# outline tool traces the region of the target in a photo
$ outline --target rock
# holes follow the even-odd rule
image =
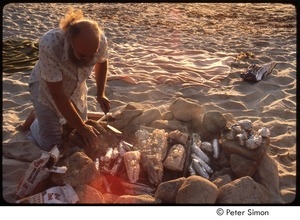
[[[166,157],[168,149],[168,145],[167,134],[169,134],[162,129],[155,129],[151,134],[148,139],[146,144],[141,151],[142,152],[146,152],[149,154],[155,154],[160,158],[158,159],[162,160]]]
[[[186,98],[177,98],[170,106],[170,110],[173,114],[176,119],[186,122],[193,120],[193,118],[197,115],[201,115],[203,111],[203,109],[201,105],[190,99]]]
[[[218,159],[217,163],[219,167],[230,167],[230,161],[229,157],[225,155],[224,151],[221,151],[220,155]]]
[[[102,175],[100,175],[99,178],[94,178],[88,183],[86,184],[89,186],[96,189],[98,191],[102,193],[103,192],[105,192],[104,180],[104,176]]]
[[[167,131],[171,131],[171,130],[168,125],[168,121],[167,120],[163,120],[159,119],[160,120],[155,120],[151,125],[151,127],[158,129],[163,129]]]
[[[161,119],[164,120],[169,120],[167,121],[172,120],[174,119],[174,116],[172,112],[171,111],[167,111],[165,112],[161,115]]]
[[[224,139],[230,140],[234,140],[236,137],[236,133],[233,129],[229,129],[225,131],[222,133]]]
[[[143,170],[147,173],[148,178],[151,183],[152,184],[157,185],[161,183],[162,182],[163,172],[163,165],[160,157],[158,157],[155,155],[153,155],[145,153],[141,153],[141,161]]]
[[[114,127],[116,127],[121,129],[125,128],[132,119],[142,114],[146,107],[138,103],[129,103],[128,105],[122,106],[115,111],[112,115],[112,116],[115,120],[110,124]]]
[[[75,189],[76,192],[79,198],[79,201],[76,203],[83,204],[101,204],[105,203],[104,197],[103,196],[100,192],[93,188],[87,185],[78,185]]]
[[[178,171],[183,171],[184,161],[185,163],[186,154],[184,146],[180,144],[176,144],[172,146],[166,158],[163,163],[164,167],[171,170]]]
[[[222,114],[222,113],[215,111],[210,111],[212,112],[207,112],[203,117],[203,123],[202,125],[204,129],[211,133],[216,134],[220,134],[220,133],[226,126],[227,122],[225,118]]]
[[[144,110],[143,113],[134,118],[129,122],[127,127],[124,129],[131,132],[135,132],[139,129],[141,125],[145,126],[149,126],[150,125],[155,121],[161,119],[161,115],[159,110],[155,108],[151,108],[151,109]]]
[[[167,134],[164,130],[156,129],[151,133],[144,130],[138,130],[135,134],[138,139],[136,146],[141,153],[141,160],[142,168],[147,174],[149,179],[152,184],[157,185],[162,182],[163,170],[163,166],[162,161],[166,156],[168,148]],[[142,137],[148,137],[146,140]]]
[[[212,182],[219,188],[226,184],[230,183],[232,180],[230,176],[231,175],[226,174],[218,177],[213,181]]]
[[[126,168],[127,176],[130,182],[133,183],[137,182],[139,178],[140,168],[140,152],[138,151],[128,151],[130,152],[126,152],[123,157],[124,159],[124,163]]]
[[[103,199],[104,197],[105,204],[114,204],[116,200],[121,196],[119,195],[109,193],[105,193],[104,195],[103,193]]]
[[[187,127],[183,122],[176,120],[156,120],[150,125],[153,127],[158,129],[162,129],[166,130],[170,132],[175,130],[179,130],[180,132],[184,132],[184,133],[188,132],[188,128]]]
[[[262,136],[263,137],[270,137],[270,130],[268,128],[264,127],[262,127],[262,128],[258,130],[258,134]]]
[[[189,176],[181,186],[178,191],[176,197],[176,203],[179,204],[214,204],[216,201],[218,194],[218,189],[216,185],[208,180],[200,176],[192,175],[194,176]]]
[[[247,140],[246,141],[245,147],[250,150],[254,150],[260,147],[262,140],[262,136],[258,135],[253,135],[255,136],[252,136]]]
[[[289,204],[292,203],[290,204],[295,203],[293,204],[297,203],[296,200],[296,192],[294,191],[297,191],[293,188],[290,188],[286,189],[281,189],[281,192],[280,193],[285,204]]]
[[[267,188],[271,195],[271,203],[283,203],[283,201],[280,195],[279,182],[279,177],[277,165],[275,161],[267,154],[265,154],[263,158],[252,177],[255,181],[261,184]]]
[[[164,203],[171,203],[175,204],[176,202],[176,198],[177,192],[178,190],[186,179],[185,177],[182,177],[180,178],[164,182],[158,185],[157,189],[155,193],[155,198],[162,199],[160,200]]]
[[[100,175],[96,168],[94,163],[85,153],[81,152],[74,152],[70,157],[66,158],[63,160],[58,161],[57,166],[66,166],[68,169],[66,173],[62,174],[54,173],[51,175],[51,179],[54,183],[58,185],[62,185],[62,183],[67,183],[71,185],[72,187],[76,187],[76,186],[90,183],[93,180],[100,177]]]
[[[216,173],[215,171],[211,177],[211,181],[213,181],[218,178],[222,176],[227,175],[229,176],[231,180],[236,179],[236,177],[232,171],[231,168],[227,167],[223,167],[222,169],[216,171]]]
[[[149,146],[148,140],[150,137],[152,131],[148,131],[148,129],[145,129],[144,127],[136,131],[134,135],[135,137],[135,144],[137,148],[138,149],[140,149],[138,150],[145,148],[148,144]]]
[[[124,181],[120,181],[121,184],[124,192],[123,195],[141,195],[145,194],[152,195],[155,193],[156,188],[152,186],[146,184],[140,183],[132,183]]]
[[[270,144],[270,139],[268,138],[263,138],[262,141],[261,146],[258,148],[254,150],[250,150],[245,148],[245,147],[240,146],[235,140],[230,140],[222,139],[222,148],[225,154],[228,156],[233,153],[239,155],[248,159],[256,161],[260,161],[268,148]]]
[[[184,146],[187,144],[189,136],[188,133],[184,133],[178,130],[174,130],[168,133],[169,142],[171,142],[175,144],[182,144]]]
[[[230,162],[231,168],[234,174],[238,177],[248,176],[252,176],[256,169],[258,165],[258,162],[256,161],[250,160],[240,156],[236,154],[231,154],[230,157]]]
[[[161,200],[159,199],[157,199],[149,195],[139,195],[135,196],[129,195],[123,195],[116,199],[117,200],[113,203],[116,204],[160,204],[161,202]]]
[[[189,121],[189,126],[191,129],[192,130],[195,132],[199,132],[200,133],[203,129],[203,113],[201,114],[194,115],[192,121]]]
[[[251,177],[247,176],[246,177],[242,177],[231,182],[219,188],[218,194],[217,203],[224,204],[261,204],[268,203],[270,195],[266,188],[260,184],[254,181]]]
[[[243,119],[245,120],[239,120],[238,123],[239,124],[241,128],[249,132],[252,131],[252,126],[253,128],[251,120],[247,119]]]

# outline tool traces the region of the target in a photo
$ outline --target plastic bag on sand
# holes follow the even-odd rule
[[[66,167],[64,167],[63,171],[60,170],[62,169],[53,169],[55,164],[58,162],[59,156],[59,151],[57,147],[58,146],[54,146],[50,152],[44,151],[42,151],[42,153],[41,157],[33,161],[29,166],[21,180],[17,188],[16,194],[19,198],[23,198],[33,193],[35,188],[37,184],[49,177],[51,171],[52,172],[64,172],[66,171]]]
[[[40,204],[68,204],[75,203],[80,200],[78,196],[70,184],[66,184],[63,186],[58,186],[50,188],[40,193],[19,200],[15,202],[17,203],[21,203]]]

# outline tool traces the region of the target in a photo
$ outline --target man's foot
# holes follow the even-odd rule
[[[25,132],[30,130],[30,128],[28,127],[26,127],[22,124],[18,125],[15,129],[17,131]]]

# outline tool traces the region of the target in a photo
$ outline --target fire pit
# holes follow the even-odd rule
[[[259,167],[261,163],[269,158],[266,152],[270,143],[270,131],[265,126],[255,130],[250,120],[229,121],[222,113],[214,111],[203,113],[199,104],[180,99],[172,103],[170,107],[171,111],[163,116],[154,118],[151,123],[142,125],[132,124],[141,121],[147,121],[152,110],[138,109],[131,105],[121,109],[121,111],[112,116],[110,123],[114,127],[122,131],[122,135],[117,135],[111,131],[100,121],[89,120],[88,123],[96,128],[101,133],[98,137],[100,145],[95,149],[85,146],[79,135],[74,131],[69,134],[69,147],[62,158],[57,162],[56,166],[65,166],[68,170],[64,173],[52,173],[48,181],[54,186],[68,184],[74,188],[79,197],[78,203],[228,203],[233,201],[228,199],[228,194],[221,190],[230,184],[246,184],[250,187],[257,184],[260,192],[249,192],[250,197],[259,198],[256,203],[267,203],[276,197],[276,186],[271,186],[271,190],[275,188],[272,192],[265,186],[271,182],[266,181],[262,173],[263,168]],[[186,104],[185,108],[197,114],[182,115],[177,109]],[[124,117],[129,110],[129,118]],[[166,121],[170,123],[161,123]]]

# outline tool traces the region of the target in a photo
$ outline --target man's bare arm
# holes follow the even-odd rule
[[[97,88],[97,100],[100,105],[100,106],[104,113],[107,113],[110,109],[110,103],[108,99],[105,95],[105,90],[107,78],[108,61],[106,61],[102,63],[96,63],[95,68],[95,76]]]
[[[102,63],[96,63],[95,68],[95,76],[97,88],[97,96],[105,96],[105,89],[107,78],[108,61],[106,61]]]
[[[63,89],[63,85],[62,81],[58,82],[47,82],[47,85],[52,96],[58,109],[70,125],[72,127],[76,129],[85,142],[85,143],[89,145],[89,146],[96,147],[98,143],[97,134],[98,136],[99,132],[91,126],[85,124],[84,122],[78,113],[75,107],[69,98],[65,94]]]
[[[66,95],[63,88],[63,84],[61,80],[60,82],[47,82],[48,90],[49,88],[50,93],[52,96],[58,109],[63,116],[72,127],[76,129],[80,129],[84,127],[84,123],[73,104],[69,98]]]

